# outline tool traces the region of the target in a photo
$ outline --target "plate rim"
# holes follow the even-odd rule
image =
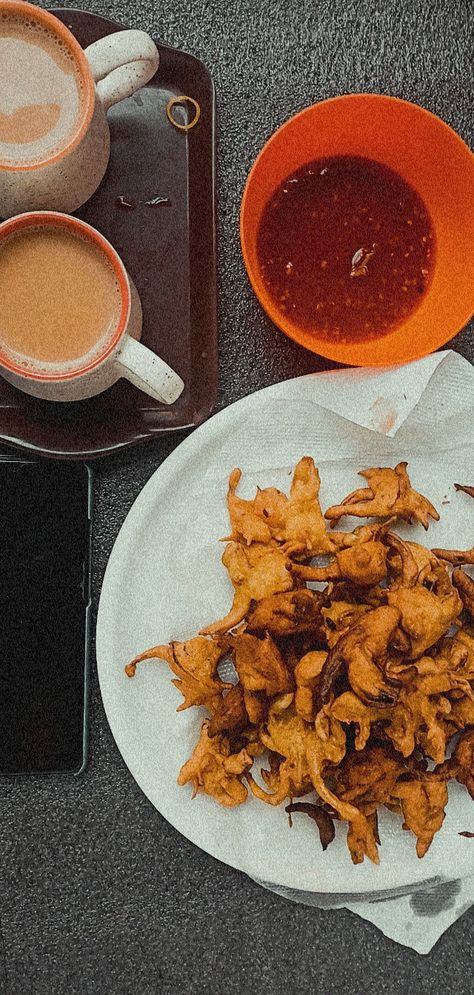
[[[164,490],[181,464],[200,451],[202,438],[208,445],[224,424],[232,419],[240,408],[247,411],[257,404],[266,392],[282,390],[299,382],[313,380],[317,376],[337,375],[338,371],[325,372],[318,374],[307,374],[264,387],[241,398],[216,413],[179,444],[157,468],[141,489],[123,521],[111,551],[103,578],[98,608],[96,628],[96,658],[100,691],[105,714],[116,746],[129,772],[144,795],[160,815],[178,832],[201,850],[220,862],[240,871],[266,887],[273,888],[285,897],[286,890],[305,895],[317,896],[313,888],[301,889],[253,878],[229,852],[225,859],[198,843],[160,809],[139,782],[125,756],[125,752],[109,718],[108,693],[104,676],[107,667],[105,647],[106,643],[105,622],[109,609],[114,603],[112,586],[116,570],[119,574],[117,559],[124,555],[133,536],[134,523],[140,519],[149,504],[156,499],[156,490]],[[346,892],[342,879],[339,890],[335,881],[334,890],[320,892],[322,897],[332,896],[341,904],[383,900],[383,898],[400,897],[413,891],[424,890],[459,879],[459,875],[446,876],[435,871],[430,875],[427,868],[427,877],[413,881],[406,881],[398,886],[374,890],[372,881],[364,890],[363,883],[359,892]],[[468,877],[466,872],[460,879]]]

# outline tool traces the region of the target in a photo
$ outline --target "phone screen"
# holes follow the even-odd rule
[[[91,489],[90,470],[85,464],[57,463],[0,457],[0,773],[80,772],[86,762],[88,645],[89,641]]]

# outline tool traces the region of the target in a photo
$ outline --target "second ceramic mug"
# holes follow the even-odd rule
[[[45,209],[70,213],[84,204],[95,191],[106,172],[110,151],[110,135],[106,115],[107,108],[129,96],[151,79],[159,65],[159,54],[153,41],[145,32],[136,30],[122,31],[96,41],[84,51],[69,30],[52,14],[23,0],[0,0],[0,38],[11,38],[14,28],[41,32],[71,60],[80,85],[80,105],[73,129],[68,134],[64,147],[55,148],[53,154],[39,155],[36,161],[22,161],[21,156],[12,161],[0,154],[0,217],[7,218],[26,211]],[[31,65],[19,65],[13,54],[9,67],[6,56],[0,60],[0,118],[8,122],[8,107],[2,107],[2,92],[7,93],[8,72],[32,72]]]
[[[98,394],[123,377],[152,397],[166,404],[173,404],[184,390],[184,382],[163,360],[139,341],[142,328],[142,310],[138,293],[118,254],[105,237],[85,222],[65,214],[44,211],[26,213],[0,223],[0,295],[3,301],[0,316],[0,374],[13,385],[31,395],[53,401],[75,401]],[[95,260],[96,269],[88,271],[88,285],[93,293],[100,285],[100,275],[104,266],[108,274],[106,294],[110,298],[109,285],[113,287],[113,305],[110,311],[106,308],[106,334],[97,339],[92,349],[70,361],[41,360],[20,341],[41,344],[37,315],[42,302],[58,301],[54,314],[71,341],[75,341],[67,317],[67,309],[78,285],[82,290],[83,305],[85,280],[76,257],[69,264],[68,286],[61,263],[71,238],[85,244],[84,252]],[[38,256],[22,254],[18,239],[35,236],[43,243]],[[13,321],[21,344],[13,351],[7,333],[7,323],[11,331]],[[62,254],[52,261],[49,233],[57,234],[55,251]],[[89,315],[95,318],[93,304],[88,297],[86,303]],[[81,313],[78,325],[82,329],[88,318]],[[40,264],[45,252],[49,272]],[[51,327],[51,317],[46,317],[47,335]]]

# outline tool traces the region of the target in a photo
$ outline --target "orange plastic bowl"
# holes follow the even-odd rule
[[[468,322],[474,312],[474,156],[459,136],[439,118],[419,106],[397,98],[371,94],[357,94],[337,97],[310,106],[286,122],[270,139],[260,153],[250,172],[243,195],[240,220],[242,252],[249,279],[264,310],[286,335],[315,353],[348,365],[387,365],[408,362],[431,352],[445,344]],[[432,282],[418,308],[398,327],[377,339],[364,342],[331,342],[296,325],[277,309],[265,287],[257,256],[257,236],[263,211],[279,184],[294,171],[312,160],[337,154],[365,156],[391,167],[415,188],[429,210],[436,237],[436,255]]]

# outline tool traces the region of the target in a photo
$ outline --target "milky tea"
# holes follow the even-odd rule
[[[0,241],[0,351],[27,372],[57,375],[78,371],[101,356],[114,334],[120,321],[122,298],[119,281],[114,268],[106,253],[94,241],[70,228],[57,225],[40,225],[15,230]]]
[[[65,149],[79,128],[84,105],[84,91],[83,82],[72,53],[65,42],[51,30],[26,15],[17,14],[13,11],[0,13],[0,163],[13,168],[48,160]]]

